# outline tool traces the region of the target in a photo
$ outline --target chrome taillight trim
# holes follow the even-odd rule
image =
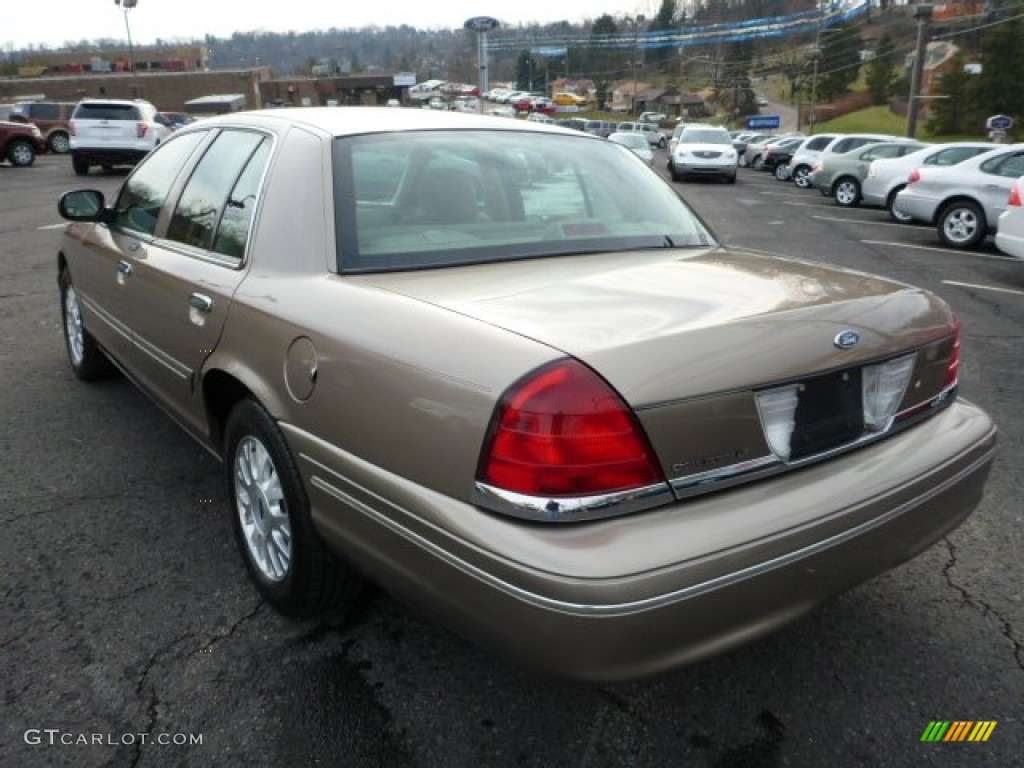
[[[539,497],[512,492],[477,481],[474,487],[472,503],[493,512],[532,521],[550,523],[567,523],[605,518],[629,514],[670,503],[676,499],[675,495],[667,483],[660,483],[613,493],[582,497],[558,498]]]

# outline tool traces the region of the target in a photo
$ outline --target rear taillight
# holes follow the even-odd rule
[[[811,172],[813,174],[820,172],[822,168],[822,163],[821,165],[820,163],[813,166]]]
[[[867,174],[867,178],[874,178],[877,174],[877,168],[875,162],[872,162],[869,167]]]
[[[962,324],[958,315],[954,315],[953,333],[954,335],[949,357],[947,364],[946,375],[943,385],[944,390],[954,386],[958,383],[958,375],[960,360],[962,328]]]
[[[503,396],[497,407],[483,448],[478,473],[478,481],[494,488],[535,497],[556,498],[590,497],[640,488],[665,481],[646,436],[634,414],[617,393],[595,372],[575,360],[561,360],[538,369],[512,386]]]
[[[915,168],[910,174],[908,178],[908,186],[917,182],[921,180],[921,175],[919,169]]]
[[[148,128],[148,124],[144,122],[140,121],[137,124],[137,138],[143,139],[147,132]]]
[[[1008,205],[1010,206],[1023,207],[1024,203],[1022,191],[1022,187],[1024,187],[1024,183],[1019,180],[1013,185],[1008,201]]]

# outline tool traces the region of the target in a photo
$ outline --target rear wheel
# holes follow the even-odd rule
[[[786,166],[781,163],[775,166],[774,170],[774,174],[775,178],[781,181],[786,180],[787,176]]]
[[[69,152],[70,146],[69,136],[65,133],[61,132],[55,132],[48,138],[48,146],[51,152],[59,154],[65,154]]]
[[[9,144],[8,148],[7,157],[12,165],[20,167],[26,167],[30,166],[34,163],[36,156],[35,150],[29,141],[22,139],[16,139]]]
[[[907,224],[913,222],[913,217],[895,208],[896,198],[899,192],[903,187],[901,186],[891,192],[888,198],[886,207],[889,214],[892,219],[899,223]]]
[[[348,605],[354,600],[360,584],[360,578],[333,554],[316,532],[311,518],[309,501],[298,469],[282,433],[269,413],[253,399],[244,399],[234,408],[227,423],[224,455],[235,536],[250,574],[265,599],[282,614],[297,618],[309,617],[339,604]]]
[[[89,174],[89,164],[88,160],[73,153],[72,156],[72,166],[75,173],[77,175],[83,176]]]
[[[938,234],[943,243],[950,247],[960,249],[973,248],[983,240],[987,232],[987,226],[984,213],[980,206],[972,201],[963,200],[951,203],[942,210],[938,218],[937,225]]]
[[[843,177],[835,184],[833,192],[837,204],[844,207],[852,207],[857,205],[860,199],[860,185],[858,181],[851,177]]]
[[[810,189],[811,183],[808,177],[810,169],[807,165],[798,165],[794,170],[792,176],[794,182],[797,187],[803,189]]]
[[[763,155],[759,154],[753,158],[751,165],[754,170],[761,170],[764,168],[764,164]]]

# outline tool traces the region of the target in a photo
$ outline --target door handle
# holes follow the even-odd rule
[[[201,312],[208,313],[212,311],[214,304],[213,299],[208,296],[198,293],[192,293],[189,299],[189,303],[191,307]]]

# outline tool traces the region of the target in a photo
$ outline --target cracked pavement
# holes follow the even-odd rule
[[[945,278],[1024,291],[1024,268],[1007,260],[928,254],[927,258],[861,242],[865,229],[813,219],[806,206],[786,209],[776,195],[797,191],[746,170],[735,187],[712,184],[676,185],[726,242],[887,274],[935,290],[957,306],[966,325],[962,393],[990,410],[1001,429],[1001,447],[984,502],[961,528],[911,562],[861,586],[769,638],[710,661],[649,681],[597,688],[548,679],[506,663],[372,588],[350,613],[299,623],[283,619],[260,601],[235,550],[219,464],[123,379],[94,386],[74,381],[66,364],[58,313],[55,264],[54,200],[66,188],[89,185],[111,193],[124,175],[73,176],[67,157],[43,156],[32,169],[0,168],[0,391],[0,548],[4,577],[0,584],[0,667],[3,671],[0,764],[7,766],[219,766],[322,765],[466,768],[516,766],[599,768],[606,766],[745,768],[764,766],[1010,766],[1024,754],[1024,560],[1021,547],[1024,528],[1024,381],[1020,337],[1024,322],[1024,295],[960,290],[941,283]],[[921,744],[921,733],[935,720],[997,720],[991,739],[983,744]],[[885,228],[885,237],[929,242],[930,230]],[[156,744],[156,737],[171,734],[202,735],[202,744]],[[100,735],[112,744],[60,744],[61,736]],[[805,193],[793,201],[820,202],[833,217],[831,203]],[[883,212],[857,211],[857,218],[885,222]]]

